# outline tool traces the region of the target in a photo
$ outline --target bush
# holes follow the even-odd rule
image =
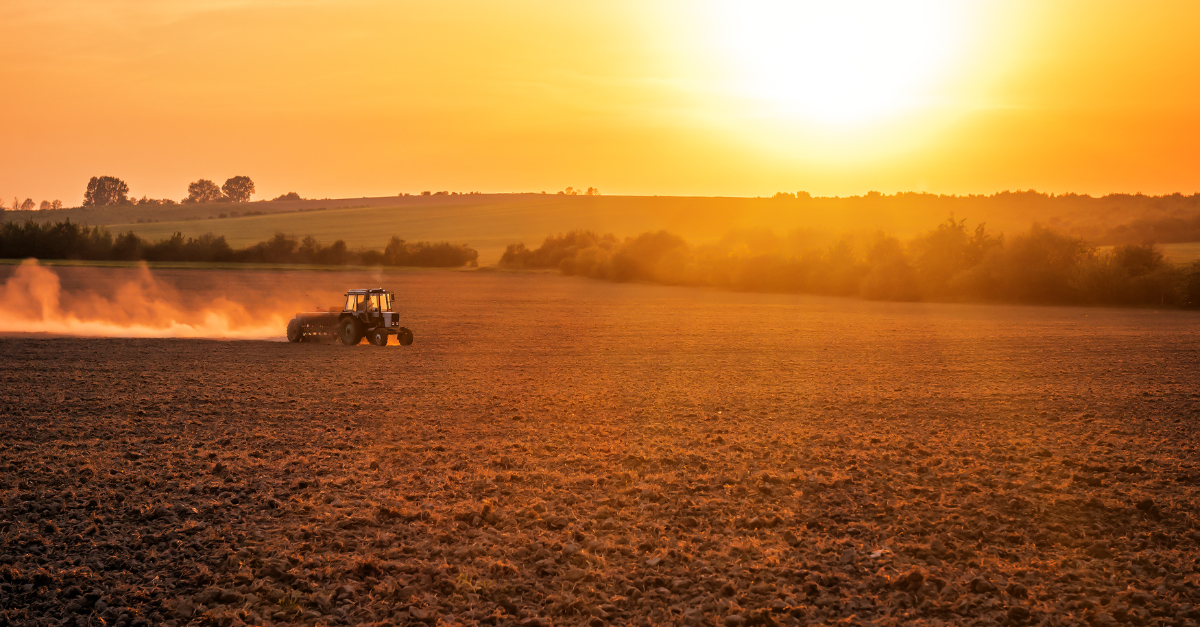
[[[590,248],[599,248],[610,252],[617,247],[617,239],[612,235],[599,236],[591,231],[573,231],[559,236],[548,236],[538,249],[531,251],[520,243],[508,246],[500,261],[500,266],[519,268],[561,268],[564,261],[576,259],[581,251]],[[578,273],[573,269],[563,271],[568,274]]]
[[[478,253],[474,249],[445,242],[437,243],[421,242],[410,244],[394,235],[381,255],[380,264],[390,266],[443,267],[477,266]]]
[[[1184,268],[1182,274],[1183,291],[1181,300],[1184,307],[1196,309],[1200,309],[1200,261],[1197,261]]]
[[[7,222],[0,225],[0,256],[7,258],[23,258],[104,260],[110,258],[114,242],[110,232],[100,227],[91,228],[67,221],[41,224],[30,220],[23,223]]]
[[[968,235],[964,220],[959,222],[951,218],[947,222],[940,225],[933,231],[914,239],[910,245],[912,261],[921,292],[929,296],[948,296],[953,293],[952,282],[959,274],[979,264],[989,252],[1003,246],[1002,239],[988,235],[984,224],[977,225],[972,236]]]
[[[919,300],[916,273],[897,239],[889,237],[883,237],[875,244],[868,256],[867,262],[870,270],[861,283],[861,293],[866,298],[874,300],[909,301]]]
[[[408,244],[397,237],[392,237],[385,251],[350,252],[342,239],[324,247],[311,236],[301,241],[281,233],[268,240],[234,251],[223,237],[209,233],[196,238],[185,238],[177,232],[167,239],[154,243],[146,242],[131,232],[114,237],[102,227],[90,228],[69,221],[41,224],[31,220],[23,223],[7,222],[0,224],[0,258],[19,258],[99,260],[193,262],[280,263],[335,265],[351,264],[434,267],[476,266],[478,253],[469,247],[442,242]]]
[[[1161,269],[1167,265],[1163,254],[1154,244],[1128,245],[1118,246],[1113,249],[1113,255],[1116,262],[1132,276],[1136,277],[1151,273]]]
[[[661,231],[618,240],[615,236],[579,231],[547,237],[539,248],[531,250],[521,243],[509,245],[501,260],[501,266],[524,268],[558,268],[564,274],[619,281],[642,280],[662,283],[719,287],[733,290],[798,292],[837,295],[859,295],[869,299],[899,301],[934,300],[979,300],[1022,303],[1182,306],[1200,307],[1200,263],[1183,270],[1170,265],[1154,245],[1124,246],[1099,254],[1091,243],[1038,226],[1009,240],[988,234],[982,224],[970,232],[963,221],[950,220],[904,244],[893,237],[876,236],[862,256],[862,239],[846,237],[823,249],[817,247],[818,238],[801,231],[782,238],[765,231],[735,232],[716,243],[694,248],[676,235]]]
[[[142,245],[139,259],[148,261],[197,262],[227,262],[233,260],[234,252],[223,236],[215,236],[211,233],[205,234],[197,238],[189,238],[185,241],[181,233],[177,232],[170,238],[151,245]]]
[[[618,281],[645,280],[667,283],[682,283],[689,255],[689,248],[682,238],[664,231],[653,233],[646,233],[632,239],[627,239],[612,256],[611,278]]]
[[[1081,239],[1063,235],[1035,224],[1029,232],[1013,238],[1011,244],[1003,248],[997,248],[985,259],[994,264],[993,269],[997,277],[998,293],[991,295],[998,300],[1026,303],[1068,303],[1079,302],[1080,296],[1074,279],[1082,263],[1095,255],[1095,247]]]

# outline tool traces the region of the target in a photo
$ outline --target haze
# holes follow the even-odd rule
[[[88,176],[120,175],[138,195],[179,198],[190,180],[253,175],[260,199],[295,190],[307,197],[375,196],[426,190],[538,191],[595,185],[607,194],[756,195],[803,189],[823,196],[910,190],[961,194],[1032,188],[1052,192],[1192,192],[1200,188],[1193,149],[1200,129],[1200,50],[1192,38],[1200,7],[1193,2],[985,2],[841,3],[620,1],[598,3],[221,0],[179,2],[10,0],[0,6],[7,42],[0,51],[0,82],[8,91],[0,106],[0,197],[62,198],[68,206],[79,204]]]

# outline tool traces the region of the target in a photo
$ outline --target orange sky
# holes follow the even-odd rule
[[[90,175],[116,175],[126,180],[136,196],[182,198],[190,180],[250,175],[261,199],[294,190],[307,197],[373,196],[426,190],[535,191],[594,186],[609,194],[765,195],[782,190],[841,196],[870,190],[981,193],[1010,189],[1089,192],[1200,192],[1200,47],[1194,39],[1200,4],[1193,1],[915,0],[898,9],[885,0],[847,0],[822,4],[773,0],[606,0],[602,2],[419,0],[5,0],[0,6],[5,35],[0,54],[0,198],[55,199],[77,206]]]

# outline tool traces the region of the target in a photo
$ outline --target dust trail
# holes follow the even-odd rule
[[[276,301],[247,306],[219,295],[193,307],[185,304],[185,298],[176,290],[157,281],[147,267],[143,266],[135,279],[121,283],[110,297],[90,292],[63,292],[58,275],[31,259],[23,262],[0,288],[0,333],[42,333],[94,337],[267,339],[283,339],[287,322],[297,309]]]

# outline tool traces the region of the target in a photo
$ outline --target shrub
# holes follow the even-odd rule
[[[781,238],[768,231],[737,231],[715,243],[693,248],[676,235],[661,231],[618,240],[615,236],[579,231],[547,237],[539,248],[531,250],[521,243],[509,245],[501,260],[502,267],[557,268],[564,274],[619,281],[643,280],[661,283],[711,286],[737,290],[802,292],[836,295],[856,295],[875,300],[984,300],[1005,302],[1125,305],[1179,305],[1200,307],[1200,263],[1183,270],[1170,265],[1154,245],[1123,246],[1101,254],[1090,243],[1036,225],[1006,242],[1003,237],[989,235],[982,224],[969,232],[964,221],[950,220],[904,244],[895,238],[877,235],[861,257],[861,239],[846,237],[823,249],[817,247],[820,238],[800,231]]]
[[[877,241],[869,253],[867,261],[870,270],[861,283],[861,293],[866,298],[874,300],[914,301],[919,299],[916,273],[897,239],[889,237],[883,237]]]
[[[989,257],[996,265],[999,293],[994,295],[1000,300],[1028,303],[1065,303],[1078,302],[1079,298],[1074,279],[1080,264],[1095,255],[1095,247],[1080,238],[1070,237],[1034,224],[1029,232],[1013,238],[1011,244]]]
[[[1197,261],[1184,268],[1182,274],[1183,281],[1182,298],[1181,297],[1182,305],[1188,308],[1200,309],[1200,261]]]
[[[132,232],[121,234],[115,238],[103,227],[89,228],[68,221],[42,224],[30,220],[23,223],[13,222],[0,223],[0,258],[81,259],[98,260],[197,262],[284,263],[334,265],[356,264],[435,267],[455,267],[477,264],[478,252],[468,247],[443,242],[407,244],[397,237],[392,237],[385,251],[351,252],[344,241],[338,240],[326,247],[310,236],[301,241],[280,232],[270,239],[236,251],[231,248],[224,237],[210,233],[194,238],[185,238],[178,231],[167,239],[154,243],[146,242]]]
[[[564,261],[576,258],[581,250],[596,247],[610,251],[616,248],[618,240],[612,235],[599,236],[592,231],[573,231],[568,233],[547,237],[539,248],[531,251],[520,243],[508,246],[500,261],[500,265],[508,267],[529,268],[561,268]],[[573,271],[563,270],[568,274],[577,273]]]

